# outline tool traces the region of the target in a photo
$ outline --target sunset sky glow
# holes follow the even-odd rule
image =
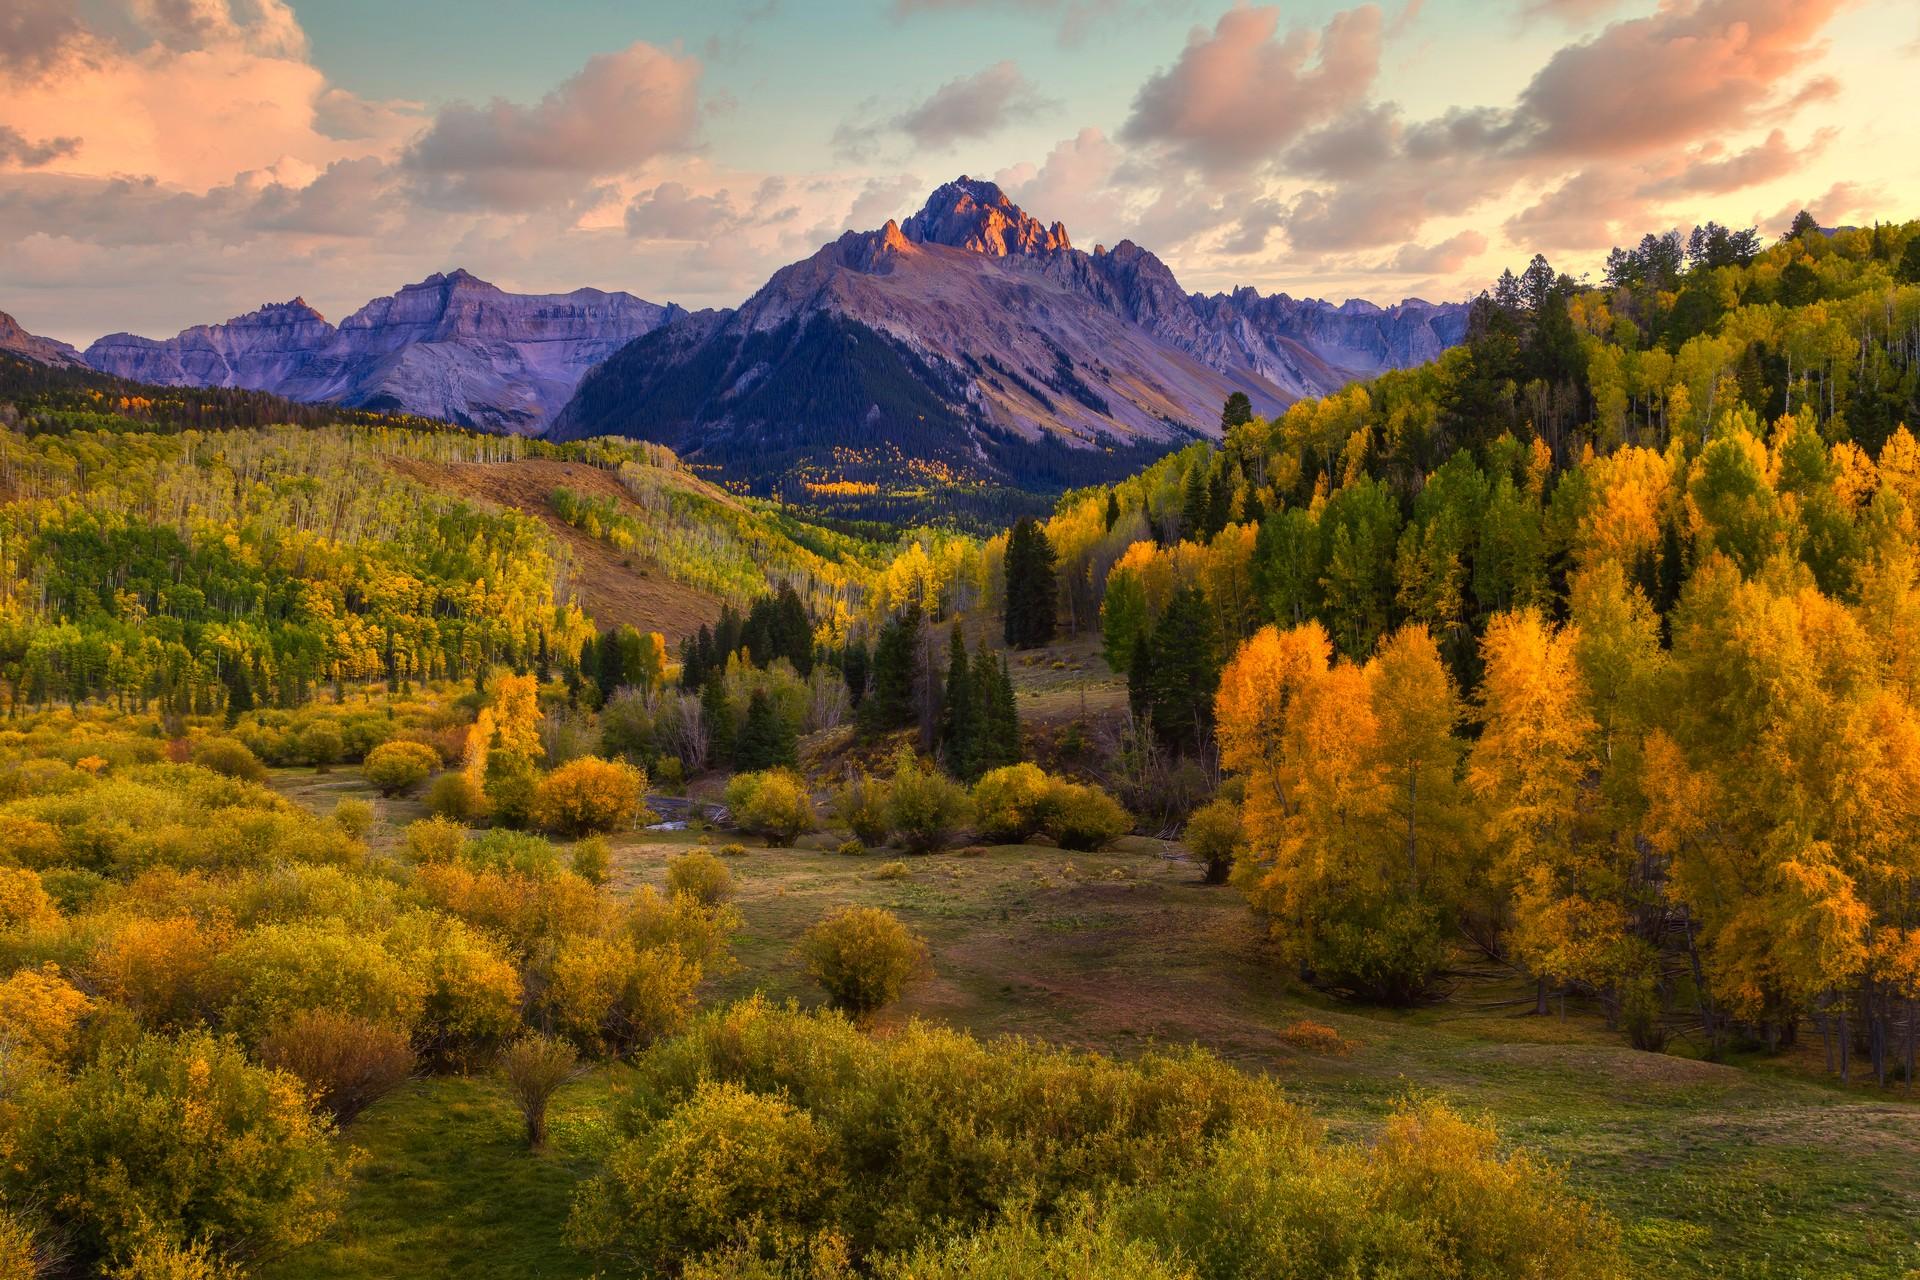
[[[1189,290],[1240,286],[1328,297],[1460,299],[1537,250],[1574,273],[1596,270],[1610,244],[1711,218],[1776,234],[1803,204],[1827,225],[1920,216],[1920,125],[1905,104],[1920,66],[1920,10],[1909,0],[1537,0],[1227,6],[1219,0],[680,0],[553,0],[539,6],[452,0],[11,0],[0,22],[0,306],[31,330],[83,344],[112,329],[160,335],[301,294],[331,318],[431,272],[461,266],[512,290],[549,291],[592,285],[693,307],[735,305],[777,268],[841,233],[907,216],[937,183],[962,173],[994,178],[1037,218],[1063,221],[1082,248],[1130,237],[1163,256]]]

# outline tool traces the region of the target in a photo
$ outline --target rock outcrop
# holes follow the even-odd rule
[[[306,401],[417,414],[494,431],[536,434],[569,399],[583,374],[633,339],[668,322],[681,312],[625,294],[586,289],[555,295],[513,295],[460,270],[436,275],[367,304],[335,327],[299,297],[218,324],[192,327],[170,339],[155,340],[122,333],[101,338],[85,352],[85,363],[103,372],[158,385],[245,387]]]
[[[33,334],[22,328],[11,315],[0,311],[0,352],[16,355],[40,364],[56,367],[77,367],[83,364],[80,353],[67,343]]]

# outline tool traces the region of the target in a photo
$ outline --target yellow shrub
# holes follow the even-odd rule
[[[46,1062],[64,1062],[77,1046],[82,1022],[93,1011],[94,1001],[61,976],[56,966],[48,965],[38,970],[20,969],[0,984],[0,1042],[9,1042],[28,1055]]]
[[[0,931],[28,927],[42,927],[57,920],[59,914],[38,875],[31,870],[15,867],[0,867]]]
[[[214,998],[214,964],[230,937],[228,929],[205,927],[190,914],[168,917],[133,917],[120,922],[95,952],[90,969],[103,994],[131,1008],[147,1026],[158,1029],[186,1027],[210,1012]]]
[[[534,794],[532,814],[536,822],[550,830],[570,836],[631,828],[645,811],[642,800],[646,784],[646,774],[627,763],[586,756],[564,763],[540,780]]]
[[[694,991],[701,977],[699,968],[670,946],[639,948],[626,939],[572,938],[553,960],[543,1003],[555,1030],[591,1050],[643,1045],[682,1026],[695,1005]]]

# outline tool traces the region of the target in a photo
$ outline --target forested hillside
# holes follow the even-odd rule
[[[1593,992],[1635,1043],[1657,1048],[1678,1032],[1713,1047],[1743,1038],[1779,1046],[1816,1023],[1835,1070],[1911,1075],[1916,1039],[1920,742],[1920,447],[1903,423],[1920,421],[1920,223],[1823,233],[1804,219],[1775,247],[1713,227],[1615,252],[1604,284],[1584,288],[1536,260],[1475,303],[1469,341],[1436,361],[1258,420],[1230,401],[1224,447],[1193,447],[1119,486],[1072,495],[1045,526],[1069,625],[1100,625],[1109,662],[1127,675],[1144,752],[1217,752],[1228,781],[1208,824],[1241,850],[1233,875],[1282,943],[1325,986],[1368,999],[1415,1000],[1432,990],[1454,937],[1512,962],[1549,990]]]

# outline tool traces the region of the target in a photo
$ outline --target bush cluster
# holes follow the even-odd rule
[[[864,1258],[866,1273],[887,1277],[1270,1277],[1311,1280],[1330,1275],[1474,1276],[1477,1280],[1607,1280],[1624,1275],[1613,1225],[1566,1189],[1556,1171],[1524,1153],[1505,1154],[1491,1130],[1431,1101],[1404,1103],[1372,1147],[1332,1142],[1269,1081],[1241,1073],[1203,1051],[1152,1051],[1129,1063],[1010,1038],[983,1043],[961,1033],[915,1023],[884,1039],[868,1037],[835,1014],[807,1014],[754,999],[708,1015],[641,1057],[624,1139],[576,1198],[568,1230],[574,1241],[611,1259],[705,1277],[845,1276],[848,1255]]]

